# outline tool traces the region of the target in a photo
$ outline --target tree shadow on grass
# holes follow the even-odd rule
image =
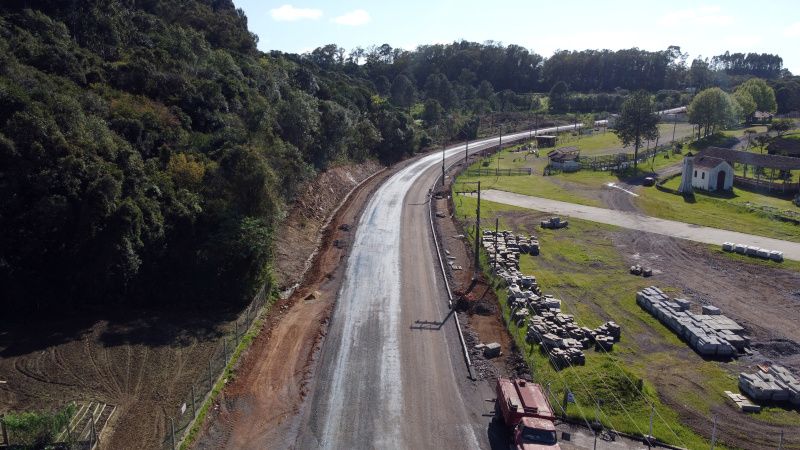
[[[58,316],[7,316],[0,323],[0,357],[7,358],[25,355],[78,340],[97,339],[99,344],[104,347],[131,345],[142,345],[150,347],[172,346],[177,347],[189,346],[195,342],[216,339],[224,334],[226,325],[240,314],[245,306],[221,305],[204,305],[203,309],[190,307],[183,310],[150,308],[117,308],[112,311],[84,310]]]

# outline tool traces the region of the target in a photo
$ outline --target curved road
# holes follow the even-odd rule
[[[362,214],[326,338],[321,349],[313,385],[304,407],[304,415],[296,448],[356,449],[363,448],[489,448],[486,414],[493,406],[484,400],[494,397],[488,383],[470,383],[455,324],[447,304],[447,296],[435,256],[429,222],[428,190],[441,173],[442,152],[420,157],[386,181],[373,195]],[[479,151],[498,144],[498,137],[470,143],[470,151]],[[448,165],[464,156],[462,145],[446,149]],[[502,136],[505,143],[527,138],[529,132]],[[568,130],[574,126],[537,130],[544,133]]]

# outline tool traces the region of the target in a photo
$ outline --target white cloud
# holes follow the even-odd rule
[[[728,25],[734,22],[733,16],[722,13],[722,8],[719,6],[700,6],[698,7],[674,11],[666,14],[659,19],[659,25],[670,27],[679,26],[701,26]]]
[[[795,22],[784,29],[783,34],[786,37],[800,37],[800,22]]]
[[[270,14],[273,19],[277,21],[294,21],[310,19],[311,20],[316,20],[320,18],[323,13],[321,9],[305,8],[297,8],[289,4],[285,4],[281,6],[270,10]]]
[[[340,16],[333,18],[332,21],[338,24],[350,26],[358,26],[363,25],[367,23],[371,20],[368,12],[362,9],[357,9],[346,13]]]

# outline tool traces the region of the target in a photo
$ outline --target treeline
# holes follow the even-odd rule
[[[729,53],[687,63],[688,55],[676,46],[654,52],[637,49],[607,50],[559,51],[547,59],[518,45],[505,46],[494,42],[479,43],[460,41],[449,44],[425,45],[411,51],[392,47],[386,44],[365,49],[357,48],[349,52],[334,44],[318,48],[302,56],[322,68],[343,72],[370,81],[378,92],[399,106],[407,107],[417,101],[434,100],[445,110],[464,110],[477,114],[493,111],[516,111],[537,110],[545,104],[543,100],[553,91],[562,96],[548,110],[555,113],[617,111],[629,92],[642,89],[659,94],[658,105],[666,108],[688,103],[690,97],[685,88],[695,88],[691,92],[714,86],[731,88],[754,76],[774,80],[789,74],[782,67],[782,60],[778,55]]]
[[[377,97],[370,82],[341,72],[328,72],[303,59],[260,54],[242,11],[235,8],[231,0],[43,1],[11,1],[0,4],[0,198],[0,296],[7,310],[58,310],[84,305],[237,302],[246,299],[268,278],[273,231],[300,184],[336,160],[360,160],[375,156],[390,162],[417,151],[422,136],[406,112]]]

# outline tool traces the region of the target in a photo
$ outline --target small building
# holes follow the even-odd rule
[[[557,136],[549,135],[536,135],[535,138],[537,143],[537,147],[540,148],[555,147],[557,140]]]
[[[564,147],[550,151],[547,155],[549,159],[550,166],[555,169],[567,172],[571,172],[579,170],[581,167],[579,160],[580,156],[580,150],[576,147]]]
[[[694,158],[693,164],[692,187],[698,189],[709,191],[717,191],[730,190],[733,184],[734,172],[732,166],[723,159],[716,157],[701,155]]]
[[[770,123],[771,123],[773,118],[773,114],[769,112],[760,111],[756,111],[753,115],[754,122],[758,122],[763,124]]]

